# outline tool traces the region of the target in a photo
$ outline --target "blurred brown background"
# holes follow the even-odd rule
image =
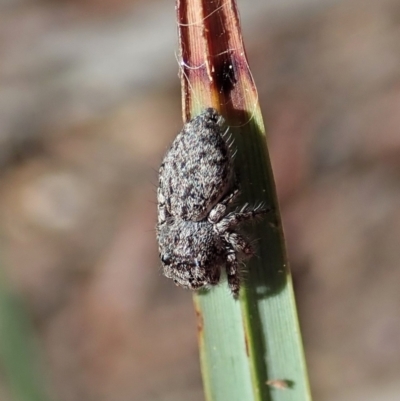
[[[52,399],[59,401],[110,401],[203,400],[191,295],[160,276],[154,228],[156,217],[155,194],[156,172],[164,151],[181,127],[180,92],[175,55],[177,44],[173,1],[107,0],[0,0],[0,206],[1,258],[11,286],[22,299],[33,322],[41,352],[44,373]],[[269,142],[284,221],[314,399],[328,401],[388,401],[400,399],[400,105],[400,0],[324,0],[239,0],[239,6],[248,54],[269,134]],[[6,378],[0,374],[0,400],[17,400],[10,395]]]

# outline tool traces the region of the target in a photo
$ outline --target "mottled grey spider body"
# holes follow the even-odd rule
[[[159,243],[159,251],[164,275],[174,280],[177,285],[194,290],[218,284],[220,279],[221,267],[226,266],[228,284],[234,296],[238,295],[240,287],[240,274],[238,255],[251,256],[254,250],[246,240],[234,230],[241,222],[253,219],[258,215],[267,212],[264,208],[245,209],[228,213],[227,208],[240,192],[235,185],[231,147],[222,130],[224,120],[216,110],[208,108],[201,114],[185,124],[166,154],[159,170],[157,239]]]

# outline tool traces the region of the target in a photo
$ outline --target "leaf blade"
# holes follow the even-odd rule
[[[262,201],[273,207],[273,212],[261,223],[252,228],[253,238],[258,238],[258,258],[253,258],[248,264],[248,273],[238,302],[232,299],[225,282],[205,294],[195,294],[194,300],[199,326],[200,355],[206,399],[212,401],[239,400],[307,401],[311,399],[294,298],[292,283],[287,258],[274,181],[266,143],[266,137],[255,85],[247,61],[235,1],[177,0],[177,8],[181,63],[181,78],[184,121],[189,119],[207,107],[214,107],[222,112],[233,134],[238,151],[235,161],[236,169],[240,173],[241,203]]]

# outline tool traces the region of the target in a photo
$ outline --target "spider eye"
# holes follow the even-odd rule
[[[171,256],[168,254],[165,254],[161,255],[161,260],[165,265],[169,265],[170,264],[172,260],[171,261]]]

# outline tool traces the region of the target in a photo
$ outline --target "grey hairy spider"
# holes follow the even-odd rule
[[[253,248],[235,229],[243,222],[251,220],[257,216],[266,213],[268,209],[260,207],[249,210],[245,205],[241,210],[228,212],[228,207],[240,193],[235,183],[231,146],[222,129],[225,120],[215,109],[209,108],[185,124],[182,130],[177,136],[165,156],[159,170],[159,185],[157,193],[158,212],[157,236],[163,273],[167,277],[173,279],[177,285],[194,290],[219,284],[221,269],[225,265],[229,288],[235,297],[239,295],[240,281],[239,255],[248,257],[254,254]]]

